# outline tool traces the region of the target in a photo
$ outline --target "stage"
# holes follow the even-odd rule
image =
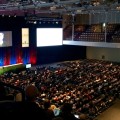
[[[25,69],[26,67],[26,65],[22,63],[17,63],[19,64],[15,64],[3,66],[0,67],[0,74],[2,74],[6,72],[13,72],[16,71],[14,72]]]

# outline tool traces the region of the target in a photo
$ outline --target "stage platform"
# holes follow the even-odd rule
[[[19,64],[15,64],[3,66],[0,67],[0,74],[2,74],[6,72],[14,72],[15,71],[16,72],[22,70],[26,68],[26,65],[22,63],[17,63]]]

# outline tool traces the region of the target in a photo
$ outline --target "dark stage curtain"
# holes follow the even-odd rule
[[[4,48],[0,48],[0,66],[3,66],[4,64]]]
[[[30,63],[30,51],[29,47],[24,47],[26,48],[22,48],[22,53],[23,63],[25,64]]]
[[[25,64],[29,63],[34,64],[36,64],[36,59],[37,61],[36,56],[36,49],[34,48],[29,48],[31,47],[25,48],[19,47],[15,48],[15,47],[10,48],[12,47],[7,47],[5,48],[0,48],[0,66],[3,66],[8,65],[21,63]]]
[[[36,53],[36,48],[35,47],[31,47],[30,50],[30,59],[29,63],[34,64],[35,64],[37,60]]]
[[[6,65],[10,65],[11,52],[11,49],[8,47],[4,49],[4,57],[3,55],[4,59],[4,67]]]

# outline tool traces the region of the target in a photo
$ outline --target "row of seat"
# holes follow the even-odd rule
[[[106,40],[113,43],[113,42],[116,43],[116,42],[119,43],[119,39],[118,38],[120,37],[119,30],[120,32],[119,25],[115,24],[109,24],[105,27],[104,27],[100,24],[96,24],[98,25],[77,25],[79,26],[75,25],[74,28],[74,33],[73,40],[78,41],[84,41],[99,42],[105,42],[105,38],[106,36]],[[72,26],[66,26],[68,27],[64,30],[64,34],[63,39],[66,40],[72,40]],[[105,33],[106,31],[106,35]]]

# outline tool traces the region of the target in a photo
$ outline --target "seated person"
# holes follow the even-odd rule
[[[38,98],[39,92],[36,86],[32,85],[30,85],[26,87],[25,92],[26,99],[25,102],[23,101],[21,106],[20,109],[20,113],[22,113],[29,118],[34,117],[35,118],[39,118],[41,120],[49,120],[49,117],[46,113],[44,109],[40,107],[40,106],[36,101],[37,96]]]
[[[57,105],[51,105],[50,108],[54,113],[55,116],[58,116],[60,113],[60,109],[55,106]]]
[[[44,102],[44,107],[45,111],[49,118],[49,120],[51,120],[55,117],[54,114],[53,110],[50,109],[50,102],[47,98]]]
[[[0,101],[2,101],[6,99],[6,91],[4,86],[0,83]]]
[[[88,118],[86,114],[82,114],[79,116],[80,120],[87,120],[87,118]]]
[[[72,105],[69,103],[64,103],[64,104],[61,108],[61,112],[59,116],[64,120],[79,120],[79,119],[75,117],[75,116],[72,112]]]
[[[5,102],[0,104],[0,111],[3,116],[4,114],[4,118],[7,117],[8,117],[7,114],[8,116],[9,114],[9,118],[14,118],[18,115],[20,119],[22,119],[26,117],[27,117],[27,119],[34,117],[34,119],[37,119],[39,117],[40,120],[49,120],[49,119],[46,113],[45,114],[45,110],[40,107],[39,106],[36,102],[37,101],[35,101],[38,94],[38,90],[35,86],[31,85],[27,86],[29,87],[26,87],[25,91],[26,99],[25,101],[20,101],[14,102],[16,101],[10,102]]]

